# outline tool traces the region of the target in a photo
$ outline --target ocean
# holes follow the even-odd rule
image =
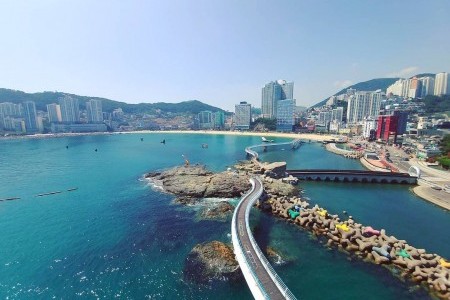
[[[184,164],[184,156],[192,163],[205,164],[211,171],[222,171],[245,157],[244,147],[261,142],[259,137],[239,136],[177,134],[123,134],[33,139],[0,140],[0,198],[20,197],[19,201],[0,201],[0,297],[11,299],[87,298],[164,299],[170,298],[191,299],[252,299],[251,294],[245,282],[218,281],[200,285],[185,280],[183,276],[184,261],[189,252],[196,244],[214,240],[231,243],[230,223],[200,219],[198,206],[182,206],[173,203],[173,196],[154,189],[142,177],[144,173]],[[263,247],[270,246],[282,255],[284,262],[274,265],[275,269],[296,296],[302,299],[423,299],[429,297],[424,290],[401,281],[384,268],[350,258],[344,253],[326,248],[322,241],[298,227],[254,209],[252,213],[252,223],[258,243]],[[445,229],[450,228],[450,216],[448,212],[418,198],[410,190],[410,186],[330,183],[309,183],[301,183],[303,195],[333,213],[341,213],[344,209],[359,222],[378,228],[385,228],[387,233],[408,241],[413,245],[450,258],[450,237]],[[264,153],[260,157],[265,161],[286,160],[289,168],[310,168],[363,169],[358,161],[346,159],[328,152],[318,143],[305,143],[296,152],[287,149]],[[50,192],[62,192],[41,197],[35,195]],[[207,142],[208,148],[200,147]],[[166,144],[159,143],[165,138]]]

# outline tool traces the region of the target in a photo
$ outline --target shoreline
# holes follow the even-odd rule
[[[449,199],[450,197],[450,193],[448,193],[444,191],[439,191],[435,190],[430,187],[423,185],[419,185],[413,188],[412,189],[413,193],[419,197],[440,207],[447,210],[448,211],[450,211],[450,200],[446,200],[445,198]],[[441,199],[440,195],[444,197],[444,199]],[[442,193],[446,193],[443,196]]]
[[[319,141],[333,138],[333,135],[327,135],[303,133],[299,134],[293,133],[265,132],[254,132],[246,131],[242,132],[230,131],[214,131],[192,130],[178,130],[164,131],[145,130],[141,131],[110,132],[75,133],[45,134],[28,135],[22,136],[16,136],[0,137],[0,140],[26,139],[55,138],[64,137],[81,136],[100,135],[133,134],[196,134],[219,135],[242,136],[255,136],[281,138],[306,139],[307,140]],[[425,187],[423,189],[419,189],[420,185],[413,188],[415,195],[424,200],[432,203],[440,207],[450,211],[450,205],[444,201],[440,200],[436,200],[436,197],[432,195],[432,192],[426,190]],[[326,147],[327,150],[338,155],[344,155],[344,153],[340,154],[330,150]],[[360,163],[367,168],[369,167],[360,160]]]

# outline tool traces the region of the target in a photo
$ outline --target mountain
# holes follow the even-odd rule
[[[111,112],[115,109],[120,108],[127,113],[147,113],[158,110],[173,113],[193,113],[195,114],[205,110],[214,111],[223,111],[222,109],[203,103],[197,100],[191,100],[178,103],[163,103],[165,102],[131,104],[98,97],[81,96],[77,95],[59,92],[54,92],[26,93],[22,91],[0,88],[0,103],[4,102],[21,103],[25,101],[35,101],[37,110],[46,111],[46,104],[57,103],[59,98],[68,95],[78,99],[81,108],[85,107],[86,102],[92,99],[102,100],[102,107],[104,112]]]
[[[373,91],[379,89],[386,91],[387,87],[388,87],[400,78],[377,78],[379,79],[374,79],[358,83],[350,86],[341,90],[335,94],[334,93],[334,97],[345,93],[347,89],[351,88],[355,89],[359,91]],[[317,107],[321,106],[325,104],[329,97],[312,106],[311,108]]]

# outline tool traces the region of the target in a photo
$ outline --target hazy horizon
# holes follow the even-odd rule
[[[257,107],[261,106],[261,89],[267,82],[279,79],[295,82],[294,95],[299,106],[310,106],[350,85],[375,78],[396,77],[408,77],[418,73],[436,73],[450,70],[450,41],[445,38],[450,30],[450,21],[447,17],[450,10],[450,2],[442,0],[430,1],[425,6],[419,1],[387,1],[367,2],[355,1],[325,2],[293,1],[274,2],[202,1],[173,1],[169,3],[151,3],[143,1],[122,2],[118,1],[75,2],[46,0],[37,2],[6,1],[0,5],[0,31],[4,43],[0,50],[0,87],[28,92],[58,91],[81,95],[100,97],[131,103],[180,102],[193,99],[228,110],[233,110],[236,103],[246,101]]]

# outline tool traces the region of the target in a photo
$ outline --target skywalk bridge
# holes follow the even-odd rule
[[[263,192],[263,186],[261,180],[256,177],[250,179],[252,186],[251,190],[242,197],[234,212],[232,222],[232,239],[235,255],[243,273],[247,283],[255,299],[296,299],[274,270],[260,249],[255,240],[250,229],[249,222],[249,214],[253,205],[259,198]]]
[[[295,139],[295,140],[289,142],[277,143],[266,143],[250,146],[245,148],[245,151],[248,157],[258,160],[259,156],[258,152],[265,152],[269,150],[269,149],[273,150],[277,150],[285,148],[292,149],[297,149],[304,142],[299,139]]]

